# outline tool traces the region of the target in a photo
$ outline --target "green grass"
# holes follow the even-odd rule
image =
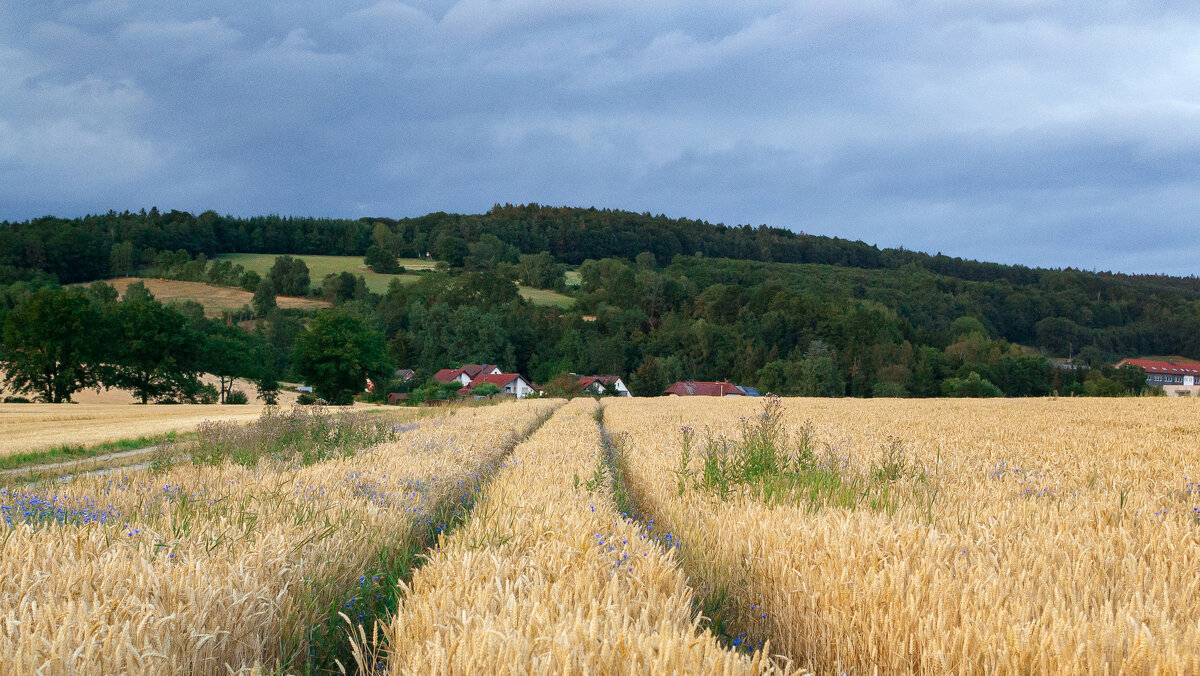
[[[385,293],[392,279],[398,279],[403,283],[412,283],[419,279],[418,275],[409,273],[398,275],[376,273],[365,266],[361,257],[353,256],[297,255],[293,257],[304,261],[309,268],[311,283],[318,288],[326,275],[347,272],[363,276],[368,288],[375,293]],[[252,270],[264,276],[268,273],[278,254],[222,254],[217,257],[241,265],[247,270]],[[433,268],[433,263],[418,259],[400,259],[399,263],[407,269],[418,270],[429,270]]]
[[[172,443],[180,440],[186,435],[180,435],[172,431],[164,434],[119,440],[91,446],[73,445],[66,444],[48,449],[18,453],[0,457],[0,470],[18,469],[26,466],[58,463],[87,459],[103,455],[155,446],[165,442]]]
[[[525,298],[536,305],[551,306],[557,307],[561,309],[569,309],[574,305],[575,299],[569,296],[550,290],[541,289],[521,286],[519,289],[520,294]]]
[[[375,293],[385,293],[391,281],[398,278],[402,283],[411,283],[419,280],[419,275],[409,273],[397,275],[375,273],[365,266],[361,257],[351,256],[297,255],[293,257],[304,261],[308,267],[312,284],[318,287],[326,275],[347,272],[357,275],[362,275],[368,288]],[[573,306],[575,298],[549,290],[520,287],[520,294],[534,304],[568,309]],[[218,258],[228,260],[265,276],[275,261],[277,254],[220,254]],[[433,270],[434,262],[413,258],[401,258],[398,262],[408,270]]]
[[[577,287],[581,286],[581,273],[577,270],[569,270],[564,273],[566,286]]]

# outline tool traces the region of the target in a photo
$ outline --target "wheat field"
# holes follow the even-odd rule
[[[1200,674],[1200,402],[1186,399],[868,400],[663,398],[651,400],[524,401],[444,411],[437,418],[397,420],[386,441],[354,453],[340,451],[333,435],[323,442],[333,450],[309,462],[270,454],[249,467],[220,461],[0,491],[0,674],[300,672],[315,656],[340,654],[347,673],[755,673],[805,671],[835,674]],[[453,531],[436,535],[455,513],[464,519]],[[393,616],[380,603],[399,592]],[[414,558],[436,536],[437,546]]]
[[[611,433],[626,435],[621,455],[631,496],[644,514],[680,542],[681,563],[694,584],[719,594],[726,619],[736,628],[818,673],[1013,673],[1200,674],[1200,485],[1200,401],[1153,399],[998,400],[786,400],[783,421],[795,440],[806,431],[815,455],[824,485],[796,498],[739,487],[724,493],[696,487],[704,471],[704,451],[681,463],[684,436],[689,435],[697,449],[720,449],[720,439],[738,440],[740,417],[752,423],[762,410],[761,400],[674,399],[606,402],[604,419]],[[839,506],[809,499],[827,489],[829,477],[876,492]],[[847,492],[827,492],[845,502]]]
[[[365,633],[359,636],[359,668],[368,673],[383,665],[388,674],[669,674],[729,674],[769,672],[772,667],[762,654],[751,657],[721,647],[710,633],[699,628],[691,611],[692,594],[672,552],[646,536],[646,531],[619,515],[603,466],[603,448],[595,416],[600,407],[592,400],[576,398],[519,447],[487,488],[468,523],[440,542],[429,562],[417,571],[395,618],[384,630],[387,648],[381,660]]]
[[[456,411],[449,415],[399,426],[391,440],[360,453],[305,466],[267,459],[252,468],[226,463],[215,466],[183,464],[158,474],[145,471],[106,477],[79,477],[67,484],[0,490],[0,509],[5,527],[0,543],[0,674],[220,674],[258,669],[295,668],[313,648],[312,627],[338,620],[333,609],[359,615],[381,591],[379,578],[427,529],[436,527],[442,511],[469,497],[480,479],[558,404],[554,402],[514,403]]]

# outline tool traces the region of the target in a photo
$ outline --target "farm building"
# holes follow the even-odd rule
[[[678,381],[664,391],[664,395],[691,396],[714,396],[718,397],[739,396],[745,396],[745,392],[737,386],[728,382]]]
[[[626,397],[632,396],[622,379],[619,376],[608,375],[604,376],[579,376],[579,381],[584,392],[597,395],[611,394]]]
[[[501,370],[497,366],[488,364],[481,364],[479,365],[467,365],[454,369],[442,369],[438,371],[433,375],[433,379],[440,383],[448,383],[457,380],[464,387],[468,387],[474,379],[480,375],[490,375],[501,374]]]
[[[1184,361],[1171,361],[1147,359],[1124,359],[1114,365],[1118,368],[1125,366],[1133,366],[1141,368],[1146,372],[1146,384],[1154,387],[1161,387],[1168,396],[1188,396],[1200,393],[1200,362]]]
[[[486,373],[481,372],[459,391],[460,394],[468,394],[481,384],[490,383],[497,386],[503,393],[514,395],[518,398],[523,398],[532,394],[536,391],[520,374]]]
[[[394,377],[399,380],[406,382],[410,380],[414,377],[415,373],[412,369],[396,369],[394,373]]]

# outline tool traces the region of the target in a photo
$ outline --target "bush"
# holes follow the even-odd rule
[[[967,378],[947,378],[941,383],[942,394],[949,397],[966,398],[976,398],[999,397],[1004,396],[1004,392],[990,381],[981,377],[977,372],[971,371]]]
[[[17,396],[8,396],[4,398],[3,403],[33,403],[28,398]]]
[[[246,394],[239,390],[232,390],[226,395],[225,404],[236,405],[244,405],[248,403],[248,398]]]
[[[296,401],[297,405],[312,405],[316,402],[316,398],[313,394],[309,393],[301,393],[298,397]]]
[[[473,395],[481,397],[489,397],[493,395],[501,393],[501,389],[493,383],[482,383],[474,388],[472,392]]]
[[[375,272],[383,274],[396,274],[402,271],[395,256],[383,248],[376,245],[371,245],[367,250],[364,257],[364,261],[365,265]]]

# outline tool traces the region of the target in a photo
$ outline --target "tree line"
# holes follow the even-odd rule
[[[1114,275],[978,263],[766,228],[734,227],[620,211],[504,205],[477,215],[432,214],[414,219],[301,219],[274,217],[237,218],[180,212],[113,213],[76,219],[41,219],[0,225],[0,316],[21,316],[35,292],[82,294],[56,284],[136,273],[241,287],[254,293],[253,305],[223,321],[204,320],[197,307],[167,308],[182,315],[196,340],[236,328],[234,320],[246,320],[250,344],[238,346],[264,356],[241,368],[247,377],[267,363],[275,378],[300,378],[308,363],[296,349],[323,313],[278,310],[275,295],[312,295],[335,304],[328,314],[371,336],[369,356],[354,369],[386,379],[390,367],[415,368],[422,377],[457,363],[491,362],[545,384],[564,372],[625,375],[638,395],[656,394],[676,379],[729,380],[779,394],[834,396],[967,396],[1137,392],[1137,377],[1105,366],[1124,356],[1155,354],[1200,355],[1200,286],[1195,278]],[[303,261],[290,255],[308,253],[364,255],[374,270],[395,271],[398,258],[428,253],[440,262],[438,270],[375,295],[351,272],[312,281]],[[282,253],[265,278],[214,256],[218,252]],[[576,299],[570,310],[533,305],[520,296],[516,284],[566,292]],[[119,382],[111,372],[122,360],[108,348],[89,383]],[[103,327],[122,325],[116,310],[89,297]],[[0,347],[6,361],[20,338],[16,328]],[[1047,355],[1073,361],[1072,368],[1055,368]],[[402,391],[411,385],[383,382],[381,388]],[[128,330],[105,342],[134,341]],[[569,266],[576,268],[578,287],[564,276]],[[348,386],[326,392],[339,399],[351,391]]]

